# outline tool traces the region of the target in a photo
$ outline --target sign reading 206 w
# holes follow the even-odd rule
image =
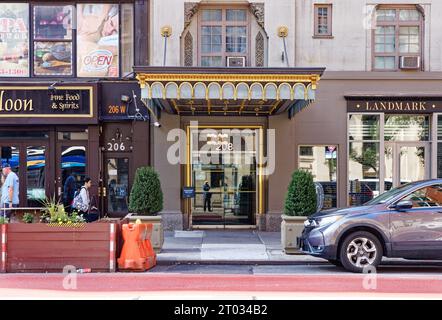
[[[93,110],[93,88],[86,86],[78,87],[62,86],[58,86],[51,90],[46,87],[4,87],[0,88],[0,117],[67,117],[90,118],[94,117]]]

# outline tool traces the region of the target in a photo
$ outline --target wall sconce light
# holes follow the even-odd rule
[[[289,67],[289,63],[288,59],[286,43],[285,39],[288,35],[288,27],[286,26],[279,26],[277,32],[278,37],[282,38],[283,42],[284,51],[283,52],[282,58],[282,62],[286,61],[287,67]],[[285,60],[284,58],[285,55]]]
[[[164,45],[163,62],[163,66],[167,65],[166,64],[167,43],[167,39],[172,35],[172,27],[167,25],[161,28],[161,34],[164,38]]]

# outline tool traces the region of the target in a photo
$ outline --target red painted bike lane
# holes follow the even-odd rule
[[[345,292],[365,293],[369,292],[399,294],[429,294],[442,295],[442,276],[408,276],[358,275],[230,275],[208,274],[203,275],[144,273],[119,273],[117,274],[73,274],[66,276],[59,274],[6,274],[0,275],[0,290],[7,289],[52,290],[66,290],[63,286],[67,281],[76,280],[76,291],[87,292],[165,292],[170,291],[177,292],[181,291],[204,292],[300,292],[320,293]]]

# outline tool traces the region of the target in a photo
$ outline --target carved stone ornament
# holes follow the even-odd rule
[[[199,3],[193,2],[185,2],[184,5],[184,14],[185,12],[184,21],[184,29],[186,29],[190,24],[194,15],[198,12],[199,7]]]
[[[251,13],[255,16],[256,20],[260,27],[264,29],[264,3],[250,3],[250,9]]]
[[[258,32],[258,33],[255,40],[255,61],[256,67],[264,67],[264,38],[261,32]]]
[[[193,66],[193,38],[190,32],[187,32],[187,33],[184,39],[184,65],[187,66]]]

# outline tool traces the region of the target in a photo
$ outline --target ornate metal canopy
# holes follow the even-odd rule
[[[325,68],[212,68],[178,67],[134,67],[141,89],[141,97],[144,102],[159,106],[163,111],[183,115],[219,115],[223,116],[234,115],[245,115],[268,116],[288,111],[289,117],[309,104],[314,100],[318,82]]]

